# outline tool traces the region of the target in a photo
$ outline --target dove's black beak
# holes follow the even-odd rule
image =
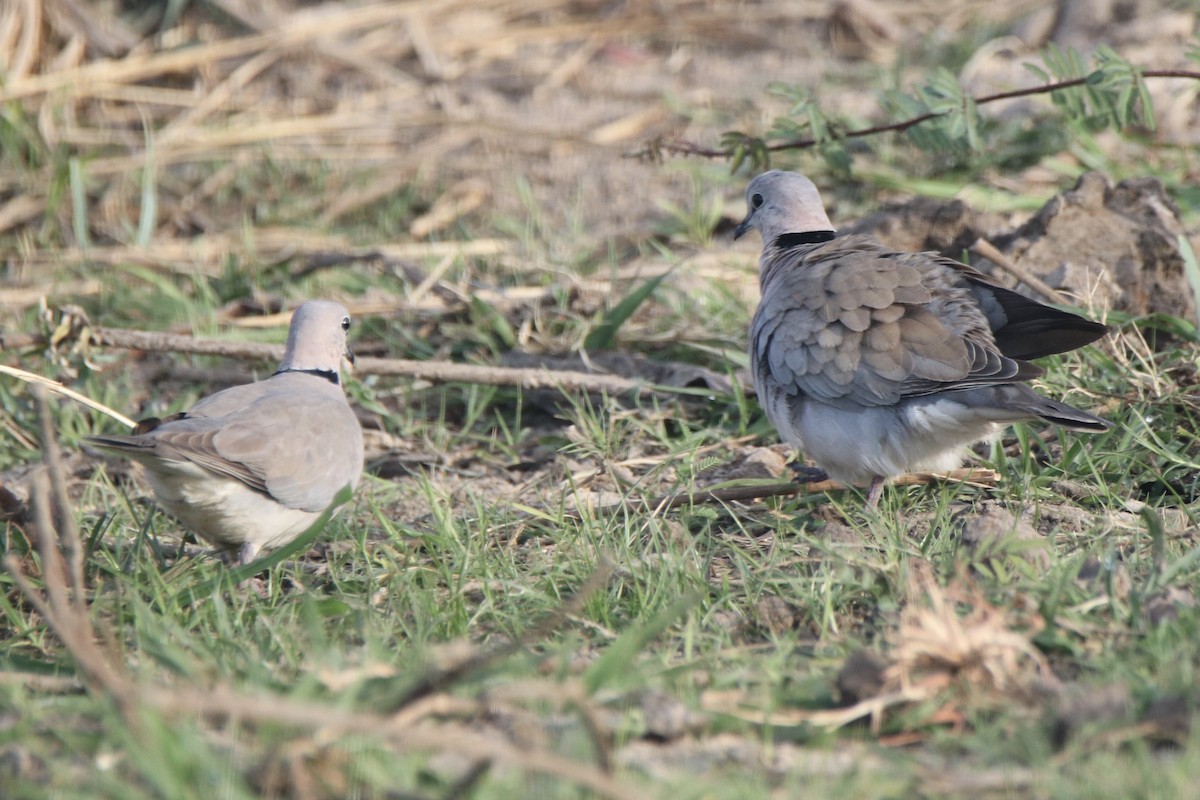
[[[355,357],[351,349],[348,346],[345,351],[344,356],[347,360],[352,366],[356,363]]]
[[[753,215],[753,211],[751,211],[735,229],[733,237],[736,241],[749,230],[751,226],[751,219]]]

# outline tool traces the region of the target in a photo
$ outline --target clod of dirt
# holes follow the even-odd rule
[[[841,702],[845,705],[852,705],[879,695],[884,689],[886,664],[879,656],[869,650],[861,649],[852,653],[844,663],[836,678],[836,687],[840,695]]]
[[[755,611],[755,618],[759,626],[772,634],[777,635],[793,629],[797,623],[797,615],[791,606],[783,599],[775,595],[763,595],[756,604]]]
[[[1147,618],[1154,626],[1178,620],[1180,609],[1189,609],[1195,607],[1196,601],[1195,595],[1188,589],[1177,587],[1167,587],[1148,598],[1145,604],[1144,609]]]
[[[0,522],[11,522],[21,525],[29,520],[29,509],[26,501],[0,482]]]
[[[977,515],[965,510],[954,515],[955,522],[959,525],[961,542],[971,553],[977,563],[988,563],[995,559],[1014,556],[1022,558],[1041,569],[1049,568],[1051,561],[1048,545],[1044,537],[1037,532],[1026,519],[1016,517],[1006,509],[998,505],[988,504]]]
[[[693,711],[685,704],[676,698],[662,691],[651,690],[643,693],[640,700],[646,739],[663,742],[673,741],[692,731],[703,727],[706,721],[704,716]]]
[[[1140,315],[1158,312],[1188,318],[1195,316],[1195,304],[1184,273],[1184,262],[1176,242],[1183,230],[1178,209],[1157,178],[1133,178],[1114,185],[1106,176],[1092,171],[1081,176],[1074,188],[1051,199],[1036,215],[1009,235],[995,238],[995,244],[1018,264],[1052,286],[1066,292],[1084,304],[1120,310]]]
[[[19,744],[8,744],[0,748],[0,781],[14,783],[20,779],[31,781],[43,780],[46,772],[46,765],[42,758],[36,755],[29,749]]]
[[[925,197],[916,197],[904,203],[887,207],[865,217],[853,224],[839,230],[839,234],[864,234],[873,236],[885,244],[898,250],[910,252],[933,250],[956,259],[978,239],[1001,227],[1001,219],[996,215],[975,210],[961,200],[944,201]]]
[[[787,469],[785,457],[775,448],[771,447],[757,447],[752,449],[743,459],[733,465],[721,475],[721,480],[748,479],[776,479],[783,475]]]
[[[1122,601],[1128,598],[1131,586],[1131,581],[1127,570],[1123,562],[1118,560],[1110,564],[1106,564],[1097,557],[1091,556],[1082,564],[1076,577],[1077,583],[1099,596],[1107,596],[1111,592],[1112,596]]]
[[[1141,722],[1152,729],[1150,736],[1154,739],[1164,743],[1183,745],[1189,739],[1192,717],[1191,705],[1186,696],[1172,695],[1158,698],[1149,705],[1141,716]]]
[[[1051,738],[1057,748],[1064,746],[1072,736],[1089,726],[1108,727],[1127,723],[1132,715],[1133,703],[1129,688],[1121,683],[1101,687],[1073,685],[1065,688],[1059,695],[1052,710]]]

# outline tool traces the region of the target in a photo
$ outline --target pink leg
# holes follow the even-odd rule
[[[876,508],[883,492],[884,480],[882,476],[874,476],[869,485],[866,496],[866,508]]]

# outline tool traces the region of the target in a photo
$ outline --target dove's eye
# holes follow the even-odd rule
[[[350,318],[348,316],[344,316],[341,322],[341,326],[344,331],[348,331],[351,326]]]
[[[759,208],[763,204],[764,200],[763,196],[758,193],[754,193],[751,198],[751,204],[755,209]]]

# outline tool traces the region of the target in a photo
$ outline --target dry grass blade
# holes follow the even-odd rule
[[[36,539],[42,567],[43,589],[37,589],[25,574],[19,559],[13,554],[5,555],[3,563],[26,598],[42,616],[70,652],[89,686],[110,696],[124,709],[128,708],[132,687],[123,672],[100,646],[90,619],[85,598],[86,589],[82,565],[82,544],[66,492],[66,481],[43,392],[35,388],[42,422],[44,467],[32,480],[32,498],[35,516]]]
[[[114,410],[71,389],[54,380],[18,368],[0,365],[0,374],[6,374],[33,385],[74,400],[113,419],[130,428],[136,427],[136,422]]]
[[[33,267],[47,267],[66,264],[117,265],[133,264],[166,271],[194,274],[198,268],[209,277],[220,277],[225,261],[232,256],[254,257],[265,263],[277,263],[287,259],[323,257],[330,253],[338,253],[345,261],[356,260],[438,258],[448,255],[466,257],[499,255],[512,249],[512,243],[502,239],[481,239],[459,242],[452,241],[399,243],[368,248],[354,248],[343,237],[285,228],[261,228],[254,231],[252,242],[248,244],[244,235],[209,233],[200,239],[158,241],[146,247],[128,246],[94,246],[84,250],[76,248],[61,250],[49,248],[32,251],[23,257],[24,263]],[[127,171],[131,165],[121,165],[117,171]]]
[[[958,689],[954,696],[976,702],[996,700],[1028,702],[1057,687],[1057,681],[1043,655],[1031,641],[1045,624],[1035,612],[1024,613],[991,604],[971,581],[960,578],[943,588],[936,581],[925,564],[915,564],[908,591],[910,599],[902,611],[880,674],[882,681],[876,693],[846,707],[833,709],[780,709],[769,711],[756,707],[755,699],[742,690],[706,692],[701,699],[704,709],[762,725],[777,726],[809,725],[833,730],[868,716],[874,733],[878,734],[886,711],[939,698],[948,689]],[[958,712],[951,706],[940,708],[926,723],[960,719]]]
[[[175,687],[142,689],[139,698],[165,713],[202,717],[212,721],[225,722],[234,719],[244,722],[259,722],[323,731],[326,735],[353,734],[384,737],[399,751],[444,751],[481,759],[490,759],[500,764],[571,780],[603,797],[619,800],[632,800],[640,795],[600,770],[541,749],[524,749],[497,738],[482,735],[460,725],[428,723],[397,729],[389,717],[371,712],[343,710],[329,705],[268,695],[248,695],[223,687],[215,687],[203,691]]]
[[[702,695],[701,704],[706,711],[722,714],[755,724],[776,727],[787,727],[809,725],[830,730],[835,730],[869,716],[874,729],[878,733],[878,723],[886,710],[898,706],[908,705],[928,699],[933,692],[923,687],[912,687],[907,689],[882,694],[861,701],[845,708],[811,710],[805,709],[781,709],[768,712],[754,706],[756,701],[742,691],[707,691]]]
[[[355,9],[330,12],[328,8],[307,14],[291,15],[283,27],[266,34],[227,39],[173,51],[154,53],[135,53],[118,60],[98,60],[81,67],[55,71],[8,82],[0,91],[0,103],[62,91],[74,96],[85,96],[97,85],[131,83],[158,76],[189,71],[203,66],[276,48],[289,49],[307,46],[316,40],[328,38],[401,20],[421,8],[421,3],[408,3],[371,5]]]

